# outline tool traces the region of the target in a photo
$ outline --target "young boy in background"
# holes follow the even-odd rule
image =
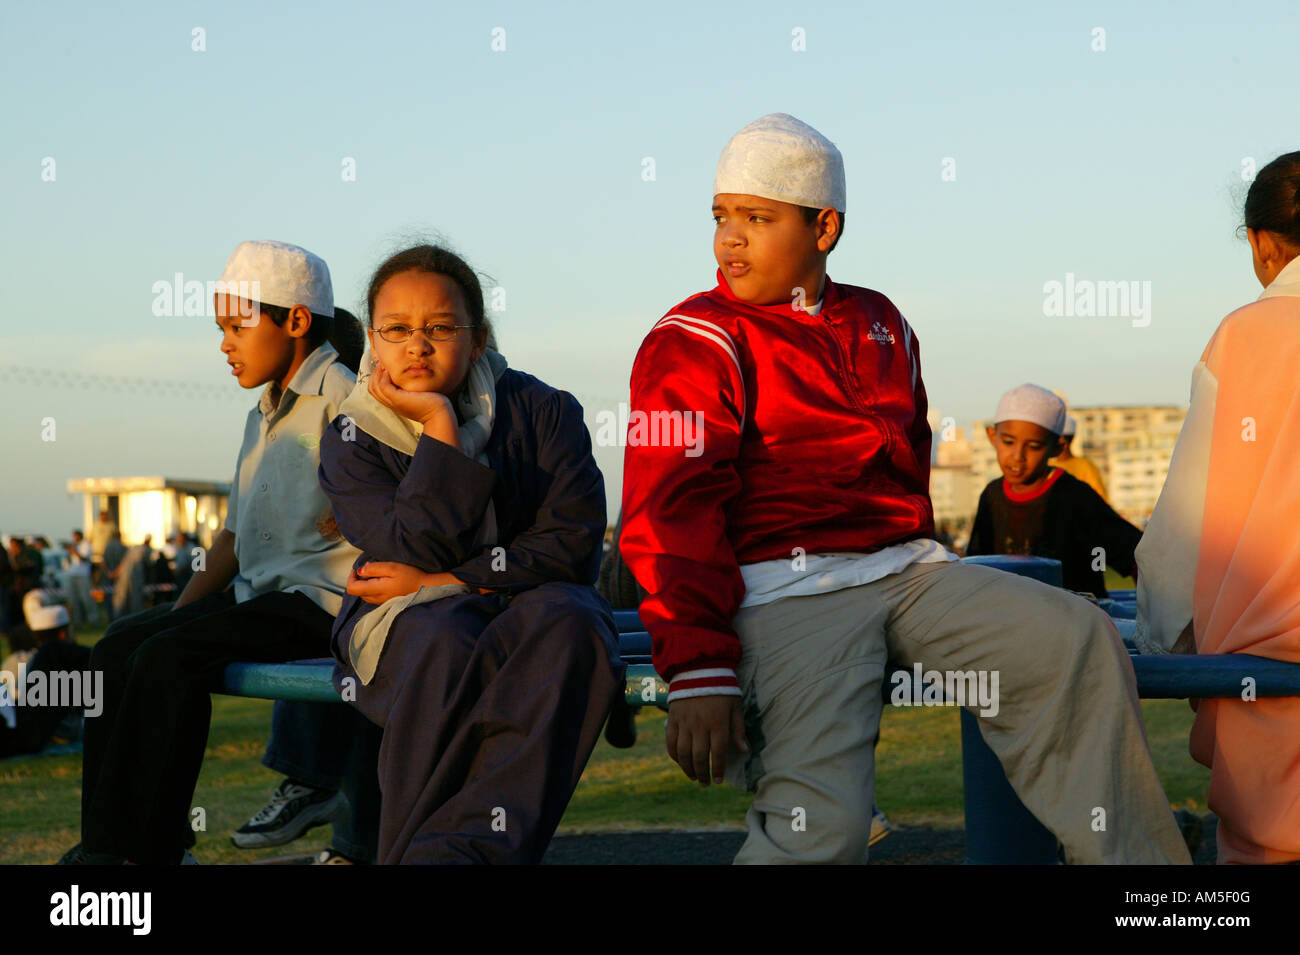
[[[1029,383],[1008,391],[999,401],[993,425],[986,427],[986,434],[997,453],[1003,477],[990,482],[981,494],[967,549],[967,555],[1004,554],[1034,555],[1061,561],[1063,588],[1105,598],[1104,570],[1108,565],[1127,577],[1135,575],[1135,551],[1142,533],[1112,510],[1091,487],[1059,467],[1049,466],[1048,460],[1062,448],[1067,415],[1063,401],[1051,391]]]
[[[645,337],[631,375],[631,411],[648,422],[693,421],[700,431],[686,448],[668,432],[626,442],[622,552],[647,596],[639,611],[653,639],[653,663],[669,684],[668,755],[703,785],[726,778],[755,792],[737,862],[866,862],[873,800],[874,753],[886,659],[943,670],[994,670],[1000,674],[1000,706],[978,722],[1024,804],[1058,836],[1073,862],[1190,862],[1147,750],[1133,673],[1117,631],[1106,615],[1076,594],[986,567],[961,563],[935,540],[928,486],[931,439],[916,336],[891,302],[877,291],[835,283],[825,274],[826,257],[841,237],[845,204],[844,166],[838,149],[816,130],[785,114],[772,114],[743,128],[721,153],[713,190],[717,286],[674,307]],[[1107,814],[1105,830],[1094,829],[1098,806]]]
[[[242,242],[233,252],[222,275],[223,289],[249,289],[256,302],[228,291],[214,295],[221,350],[242,388],[265,387],[247,419],[224,527],[206,555],[206,568],[195,573],[176,602],[116,621],[93,649],[92,667],[104,673],[105,707],[101,716],[87,720],[83,765],[82,840],[59,861],[69,864],[102,863],[176,864],[193,859],[186,850],[195,843],[188,812],[203,758],[211,714],[210,691],[231,661],[280,662],[328,655],[331,630],[357,550],[341,539],[326,540],[317,525],[330,509],[317,481],[319,435],[356,382],[328,340],[334,311],[332,285],[326,262],[303,248],[277,241]]]
[[[1063,433],[1060,453],[1048,462],[1053,466],[1061,468],[1090,487],[1109,505],[1109,498],[1100,471],[1088,458],[1073,454],[1072,446],[1077,433],[1077,422],[1073,415],[1067,415],[1065,429]]]

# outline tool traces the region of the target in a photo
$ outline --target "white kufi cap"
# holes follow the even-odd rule
[[[31,631],[37,632],[55,629],[69,625],[70,621],[68,613],[64,606],[58,605],[39,608],[27,616],[27,624]]]
[[[23,599],[23,611],[28,628],[34,632],[54,629],[69,625],[70,621],[66,608],[61,605],[47,603],[51,598],[45,590],[35,589],[26,594]]]
[[[1063,433],[1067,416],[1066,407],[1061,398],[1045,388],[1027,383],[1005,393],[999,401],[994,419],[995,424],[1011,420],[1025,421],[1036,424],[1059,436]]]
[[[714,194],[746,194],[817,209],[832,208],[845,213],[845,175],[842,157],[837,147],[817,130],[788,114],[772,113],[752,122],[733,136],[721,154],[715,175]]]
[[[288,308],[300,304],[307,306],[313,314],[333,317],[334,301],[330,273],[324,260],[299,246],[270,240],[240,242],[229,258],[221,278],[222,283],[227,283],[224,290],[236,295],[235,286],[245,282],[248,289],[254,288],[251,283],[257,282],[257,292],[240,296],[253,298],[261,303]]]
[[[29,591],[22,597],[22,608],[25,617],[29,617],[34,611],[53,603],[52,599],[46,590],[38,588]]]

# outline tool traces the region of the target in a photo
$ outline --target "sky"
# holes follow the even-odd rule
[[[594,436],[600,413],[618,411],[640,339],[676,303],[715,284],[710,205],[714,164],[732,133],[766,112],[790,112],[833,139],[846,159],[845,235],[827,265],[832,279],[885,292],[917,331],[931,407],[963,424],[991,413],[1001,392],[1028,380],[1061,391],[1073,405],[1187,403],[1191,370],[1221,318],[1259,295],[1247,244],[1236,232],[1251,170],[1299,146],[1294,48],[1300,13],[1295,3],[744,4],[222,3],[5,4],[0,18],[0,532],[65,536],[81,519],[81,500],[66,494],[68,478],[143,475],[229,480],[253,394],[230,379],[210,315],[155,314],[156,282],[215,280],[240,240],[270,238],[302,244],[328,261],[338,304],[362,315],[368,277],[387,254],[427,237],[447,241],[505,294],[491,317],[509,363],[579,397]],[[1127,314],[1051,314],[1052,283],[1137,282]],[[614,521],[621,487],[621,447],[596,447]]]

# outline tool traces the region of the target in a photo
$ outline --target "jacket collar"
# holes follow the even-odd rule
[[[330,343],[326,341],[317,346],[303,361],[290,380],[286,389],[286,394],[291,393],[296,395],[313,396],[322,394],[328,367],[339,359],[338,353]],[[266,386],[259,401],[259,406],[263,414],[268,416],[276,410],[277,404],[273,396],[276,384],[272,382]],[[278,403],[281,407],[285,406],[285,395],[281,395]]]
[[[717,285],[713,293],[736,305],[779,316],[801,318],[812,321],[831,318],[827,313],[844,297],[836,284],[826,273],[822,292],[822,307],[818,316],[809,315],[806,311],[800,312],[793,309],[791,302],[782,302],[766,305],[758,305],[741,301],[733,293],[720,268],[716,272]],[[808,304],[816,304],[815,300]]]
[[[1270,285],[1265,288],[1259,297],[1261,299],[1283,296],[1291,296],[1300,297],[1300,255],[1290,261],[1278,274]]]

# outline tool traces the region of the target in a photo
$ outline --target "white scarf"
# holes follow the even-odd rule
[[[455,402],[459,424],[458,437],[464,454],[483,464],[488,464],[485,448],[495,422],[496,385],[507,366],[506,360],[494,350],[488,349],[470,368],[467,382]],[[421,586],[412,594],[391,598],[359,618],[351,634],[349,652],[353,668],[364,685],[372,681],[393,620],[408,607],[472,591],[464,585]],[[368,390],[368,373],[358,377],[356,386],[340,407],[340,413],[350,418],[356,427],[382,443],[405,455],[413,457],[423,432],[422,426],[378,401]],[[497,530],[493,503],[489,500],[474,545],[475,550],[496,544]]]

